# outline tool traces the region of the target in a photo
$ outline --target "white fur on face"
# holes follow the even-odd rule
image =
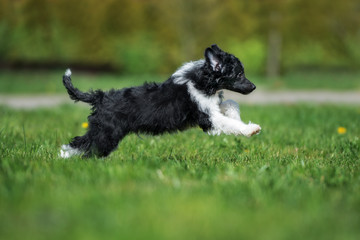
[[[174,83],[179,84],[184,84],[188,82],[190,80],[184,77],[186,73],[194,69],[194,68],[198,68],[205,64],[205,60],[201,59],[203,60],[193,61],[186,63],[182,66],[172,75],[174,78]]]
[[[80,155],[82,152],[80,150],[73,148],[68,145],[62,145],[61,148],[60,153],[60,157],[65,158],[69,158],[75,155]]]
[[[195,85],[190,81],[187,82],[188,91],[193,101],[197,103],[199,110],[205,113],[209,114],[210,120],[212,124],[213,128],[207,132],[211,135],[219,135],[222,133],[229,135],[243,135],[249,137],[260,132],[261,128],[259,125],[250,123],[246,124],[241,121],[239,108],[237,103],[231,100],[229,101],[225,101],[221,106],[221,99],[216,95],[211,96],[207,96],[193,86]]]

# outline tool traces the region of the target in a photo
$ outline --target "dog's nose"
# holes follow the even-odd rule
[[[250,91],[253,91],[257,88],[256,87],[253,83],[252,86],[252,90]]]

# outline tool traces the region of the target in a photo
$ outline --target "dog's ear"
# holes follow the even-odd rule
[[[221,71],[221,62],[219,57],[216,53],[212,48],[207,48],[205,51],[205,57],[206,61],[210,64],[214,72],[215,71]]]
[[[212,45],[211,46],[211,47],[214,51],[218,53],[223,51],[215,44],[214,44]]]

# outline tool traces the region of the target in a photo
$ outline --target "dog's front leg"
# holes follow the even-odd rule
[[[230,118],[235,119],[241,121],[240,114],[239,104],[236,102],[230,99],[223,102],[219,105],[220,107],[221,113]]]
[[[231,118],[232,119],[237,120],[241,123],[237,123],[237,125],[240,125],[243,130],[241,131],[241,135],[248,136],[248,137],[260,132],[261,128],[259,125],[251,123],[247,124],[246,124],[241,120],[240,115],[240,111],[238,103],[232,100],[228,100],[223,102],[220,104],[221,113],[227,117]]]
[[[260,132],[261,128],[259,125],[251,123],[247,124],[243,123],[240,119],[234,119],[226,116],[220,113],[216,113],[212,115],[211,119],[212,127],[210,131],[208,131],[209,134],[214,135],[219,135],[222,133],[229,135],[243,135],[249,137]]]

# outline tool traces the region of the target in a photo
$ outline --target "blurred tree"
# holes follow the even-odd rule
[[[351,59],[351,53],[347,47],[346,40],[350,37],[355,37],[360,28],[360,20],[358,17],[360,6],[359,1],[354,0],[334,1],[330,2],[326,0],[271,0],[267,1],[257,0],[252,1],[253,8],[252,9],[253,17],[257,18],[258,24],[255,32],[267,42],[268,53],[266,67],[267,76],[274,77],[279,75],[281,66],[281,59],[284,59],[282,54],[283,50],[295,47],[305,42],[320,43],[326,50],[335,54],[345,56]],[[286,56],[291,57],[291,53]]]
[[[265,71],[268,76],[279,76],[281,70],[302,64],[325,65],[338,64],[360,66],[360,47],[357,43],[360,39],[360,20],[359,16],[360,4],[359,0],[346,0],[331,2],[324,0],[242,0],[104,0],[100,3],[95,0],[0,0],[0,62],[32,62],[60,64],[64,62],[103,66],[107,65],[126,72],[171,72],[183,61],[201,58],[205,47],[215,42],[225,49],[235,50],[234,54],[240,57],[245,56],[250,65],[256,63],[256,71]],[[151,61],[148,67],[144,65],[146,61]],[[312,52],[316,48],[316,55]]]

